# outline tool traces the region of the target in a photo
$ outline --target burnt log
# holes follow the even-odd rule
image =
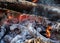
[[[26,11],[30,11],[34,6],[29,2],[30,3],[22,2],[17,3],[19,2],[0,2],[0,8],[4,8],[16,11],[21,12],[24,10]]]
[[[29,11],[33,9],[32,8],[36,7],[40,10],[39,11],[43,10],[41,11],[46,12],[49,14],[51,14],[51,15],[56,17],[56,16],[60,18],[60,7],[52,6],[40,4],[38,4],[31,2],[25,1],[22,1],[18,2],[0,2],[0,7],[7,8],[7,9],[11,9],[12,11],[12,9],[16,11],[20,11],[25,10]],[[4,6],[2,6],[3,3]]]

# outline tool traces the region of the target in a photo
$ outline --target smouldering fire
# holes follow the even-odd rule
[[[36,3],[38,0],[32,0],[32,2]]]
[[[50,30],[52,29],[51,26],[48,26],[46,30],[46,37],[50,38],[51,34]]]
[[[28,20],[29,15],[23,14],[19,16],[19,20],[22,21],[26,20],[27,18]]]
[[[8,16],[8,19],[12,19],[12,16]]]

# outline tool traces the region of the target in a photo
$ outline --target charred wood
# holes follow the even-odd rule
[[[39,9],[38,11],[41,11],[47,13],[49,16],[51,13],[52,18],[53,16],[56,17],[56,16],[60,18],[60,7],[51,6],[47,5],[40,4],[36,4],[32,2],[25,1],[22,1],[18,2],[0,2],[0,7],[10,9],[17,11],[20,11],[25,10],[29,12],[31,10],[33,10],[31,9],[35,7]],[[45,13],[44,15],[46,15]],[[2,5],[3,5],[3,6],[2,7]]]

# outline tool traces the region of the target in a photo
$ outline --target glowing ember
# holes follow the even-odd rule
[[[12,19],[12,16],[8,16],[8,19]]]
[[[51,26],[48,26],[46,30],[46,37],[50,38],[51,34],[50,32],[51,28]]]
[[[32,2],[36,3],[38,1],[36,0],[32,0]]]
[[[24,14],[22,15],[20,15],[19,18],[20,21],[24,21],[26,19],[26,15]]]

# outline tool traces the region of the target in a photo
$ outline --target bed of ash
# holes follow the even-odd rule
[[[38,37],[36,32],[36,34],[30,32],[30,30],[32,30],[35,29],[35,30],[44,36],[53,40],[59,40],[60,41],[60,32],[58,32],[60,30],[59,28],[60,27],[60,23],[53,23],[54,22],[48,21],[48,19],[44,17],[43,19],[42,17],[39,16],[35,16],[35,15],[26,15],[24,14],[19,16],[19,18],[14,18],[9,16],[8,18],[6,18],[5,20],[2,20],[2,25],[0,26],[0,41],[1,43],[24,43],[26,40],[28,40],[28,39],[36,38],[34,36]],[[48,26],[51,26],[51,29],[49,30],[49,27]],[[35,31],[32,31],[35,32]],[[29,30],[29,29],[31,29]],[[48,32],[48,31],[50,31]],[[48,30],[48,31],[47,30]],[[50,33],[49,32],[50,32]],[[49,34],[48,34],[49,33]]]

